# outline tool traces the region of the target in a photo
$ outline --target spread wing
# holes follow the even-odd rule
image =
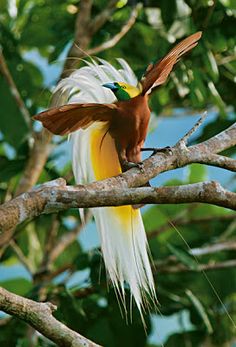
[[[86,104],[69,104],[47,110],[38,114],[33,117],[33,119],[41,121],[44,127],[48,129],[51,132],[58,135],[65,135],[75,131],[81,128],[86,128],[92,123],[96,121],[110,121],[116,115],[117,111],[117,106],[114,104],[106,104],[88,103]]]
[[[201,32],[197,32],[183,40],[178,44],[162,59],[153,65],[149,65],[147,69],[140,82],[142,87],[142,94],[151,93],[152,89],[164,83],[172,70],[174,65],[180,58],[184,54],[193,48],[198,44],[198,40],[200,39],[202,34]]]

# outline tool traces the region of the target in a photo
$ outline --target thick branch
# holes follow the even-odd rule
[[[220,155],[208,153],[207,157],[205,159],[204,157],[195,159],[195,163],[208,164],[206,165],[214,166],[236,172],[236,160],[231,158]]]
[[[68,347],[85,347],[85,346],[89,347],[98,346],[98,345],[87,339],[76,332],[70,329],[53,317],[52,313],[56,310],[56,306],[50,303],[40,303],[21,297],[6,290],[0,287],[0,310],[4,311],[4,312],[14,316],[28,323],[38,331],[55,343],[59,346]]]
[[[33,136],[34,140],[34,144],[31,150],[28,161],[25,168],[23,175],[20,180],[19,184],[16,191],[16,195],[20,194],[31,189],[36,183],[39,177],[46,162],[48,156],[51,150],[50,141],[51,143],[52,135],[44,128],[41,133],[34,133]]]
[[[204,164],[213,165],[211,161],[212,155],[216,154],[236,145],[236,122],[233,125],[210,139],[199,144],[193,146],[182,148],[178,146],[172,148],[172,154],[168,155],[161,153],[152,156],[144,161],[143,172],[138,169],[132,169],[118,176],[110,178],[100,182],[100,189],[110,189],[113,187],[118,187],[122,188],[142,186],[151,179],[157,176],[158,174],[188,165],[188,164],[201,162],[201,160],[204,160]],[[216,166],[223,167],[223,163]],[[234,167],[232,171],[235,172]],[[227,158],[226,156],[221,158]]]
[[[41,188],[3,205],[1,209],[3,216],[1,219],[0,229],[6,231],[10,234],[13,228],[27,218],[32,218],[42,213],[47,213],[71,207],[106,206],[135,203],[170,203],[193,202],[204,202],[235,209],[235,194],[224,190],[219,184],[212,182],[205,183],[190,186],[155,188],[140,188],[134,191],[127,190],[126,188],[141,186],[160,173],[166,171],[197,162],[203,162],[210,165],[215,165],[235,171],[235,161],[230,159],[216,154],[236,144],[236,123],[224,131],[208,140],[197,145],[189,147],[179,145],[180,140],[172,150],[172,155],[157,154],[144,161],[144,169],[141,173],[139,169],[132,169],[118,176],[101,181],[93,183],[85,187],[70,188],[65,186],[65,181],[60,179],[56,181],[56,185],[63,187],[61,194],[61,198],[66,194],[66,199],[67,203],[63,204],[59,199],[59,205],[50,205],[55,196],[60,196],[60,189],[56,188],[49,188],[45,185]],[[74,201],[70,206],[70,197],[74,197],[74,193],[82,201]],[[1,236],[1,244],[6,241]],[[85,200],[90,197],[94,201]],[[115,197],[114,192],[116,192],[117,196],[114,202]],[[228,168],[225,163],[230,163]],[[212,188],[212,193],[208,188]],[[48,206],[48,198],[50,202]]]
[[[105,181],[99,181],[86,186],[66,186],[64,179],[58,179],[50,184],[46,184],[28,193],[23,194],[9,202],[3,204],[0,208],[0,231],[6,231],[10,228],[14,227],[28,218],[32,218],[41,214],[56,212],[70,208],[79,208],[126,205],[131,204],[174,204],[196,202],[200,202],[212,204],[236,210],[236,194],[226,190],[218,183],[213,181],[179,186],[152,188],[148,187],[134,188],[129,189],[115,188],[107,190],[102,190],[101,187]]]
[[[168,203],[201,202],[210,203],[229,208],[235,210],[235,194],[225,190],[218,184],[214,182],[200,183],[196,185],[176,187],[150,188],[140,188],[136,190],[127,190],[127,188],[142,186],[149,180],[162,172],[181,167],[194,162],[199,162],[203,159],[206,164],[211,164],[212,155],[222,151],[236,144],[236,123],[224,131],[210,139],[198,145],[183,148],[178,145],[172,149],[172,155],[157,154],[144,161],[144,169],[141,173],[139,169],[132,169],[118,176],[114,177],[85,186],[66,188],[64,180],[57,180],[55,183],[64,189],[61,189],[44,186],[27,194],[23,194],[20,198],[2,205],[1,210],[2,215],[0,227],[2,231],[10,230],[21,222],[28,218],[32,218],[42,213],[48,213],[72,207],[85,207],[121,205],[125,204],[154,203]],[[221,161],[225,157],[220,156]]]

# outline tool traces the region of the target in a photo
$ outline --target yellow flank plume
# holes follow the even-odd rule
[[[97,127],[92,130],[90,143],[91,145],[91,159],[95,177],[96,180],[102,180],[119,174],[122,172],[118,157],[117,150],[116,152],[115,144],[113,139],[108,132],[108,128],[107,124],[103,125],[104,124],[98,124]]]
[[[91,131],[90,145],[91,143],[90,151],[91,161],[95,177],[95,180],[102,180],[119,174],[122,172],[118,156],[115,145],[114,139],[109,135],[107,125],[100,124],[95,128]],[[139,210],[133,209],[131,205],[127,206],[111,207],[110,212],[117,216],[117,223],[120,224],[123,230],[129,230],[132,223],[135,217],[138,216]]]

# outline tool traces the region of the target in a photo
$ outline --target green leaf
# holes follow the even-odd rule
[[[197,183],[197,182],[206,180],[206,178],[207,170],[205,166],[200,164],[191,164],[188,168],[189,172],[188,179],[188,183]]]
[[[167,342],[165,342],[165,347],[174,347],[185,346],[185,347],[189,346],[194,347],[198,347],[202,346],[203,340],[204,342],[205,336],[201,333],[203,332],[198,330],[194,331],[188,331],[188,330],[181,333],[175,333],[169,336]]]
[[[9,291],[19,295],[24,295],[28,292],[29,292],[32,287],[32,283],[24,278],[18,278],[9,280],[1,282],[0,281],[0,286],[1,286]]]
[[[89,267],[90,263],[90,259],[88,258],[90,258],[88,253],[83,253],[79,254],[76,258],[74,262],[75,265],[77,270],[84,270],[84,269]]]
[[[13,177],[20,173],[24,167],[25,163],[25,160],[19,159],[14,160],[10,160],[5,157],[1,156],[3,157],[0,157],[0,181],[2,182],[6,182],[10,180]]]
[[[172,254],[175,255],[178,260],[192,270],[196,270],[198,269],[198,265],[196,261],[186,252],[181,249],[178,248],[168,243],[167,246]]]
[[[111,328],[108,320],[106,316],[104,317],[100,317],[100,319],[96,320],[93,325],[91,325],[88,329],[88,338],[90,338],[96,341],[100,344],[104,346],[110,346],[114,345],[115,337]],[[103,334],[100,334],[102,330]]]
[[[69,258],[71,262],[74,262],[74,258],[75,260],[78,254],[80,254],[81,250],[81,248],[79,242],[76,240],[71,244],[61,253],[57,259],[56,258],[55,265],[58,267],[62,266],[69,261],[68,260]],[[61,228],[62,230],[62,227]]]
[[[161,211],[157,206],[152,206],[147,209],[144,214],[143,217],[144,222],[146,231],[152,231],[158,228],[162,225],[168,223],[168,216],[164,215]]]
[[[13,97],[9,89],[9,87],[5,80],[2,77],[0,80],[0,93],[1,97],[0,118],[0,130],[4,135],[5,140],[8,142],[17,149],[24,140],[28,134],[29,129],[20,110]]]
[[[6,0],[1,0],[0,3],[0,11],[2,14],[5,10],[6,12],[8,8],[8,1]]]
[[[236,10],[236,4],[235,0],[220,0],[220,1],[222,4],[223,5],[228,8],[234,10]]]
[[[11,266],[19,263],[19,261],[16,255],[12,255],[12,256],[6,258],[6,260],[1,261],[1,265],[5,266],[6,268],[7,266],[11,267]]]
[[[174,19],[176,16],[177,11],[176,0],[172,0],[164,1],[166,0],[161,0],[160,2],[161,12],[161,16],[166,27],[166,28],[170,28]]]
[[[188,289],[184,292],[186,292],[186,294],[202,319],[207,330],[209,334],[211,334],[213,333],[213,329],[209,319],[206,311],[199,299],[195,296],[191,290]]]

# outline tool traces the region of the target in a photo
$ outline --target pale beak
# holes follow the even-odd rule
[[[115,91],[119,88],[113,83],[106,83],[102,85],[104,87],[109,89],[113,91]]]

